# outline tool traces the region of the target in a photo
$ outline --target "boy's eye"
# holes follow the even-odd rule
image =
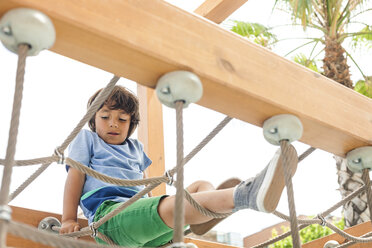
[[[126,119],[120,119],[122,118],[118,119],[122,122],[126,122],[128,120]]]
[[[102,119],[108,119],[108,116],[101,116]]]

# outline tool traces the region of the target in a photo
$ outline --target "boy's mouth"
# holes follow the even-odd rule
[[[119,133],[113,132],[108,132],[109,135],[119,135]]]

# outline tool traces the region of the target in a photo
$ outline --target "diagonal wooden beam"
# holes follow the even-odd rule
[[[324,247],[324,244],[328,241],[332,240],[336,241],[340,244],[343,244],[349,241],[340,235],[336,233],[332,234],[327,236],[310,242],[303,245],[302,244],[302,248],[315,248]],[[363,235],[372,231],[372,226],[370,221],[369,221],[354,226],[344,230],[345,232],[349,234],[357,237],[361,237]],[[353,245],[348,246],[351,248],[367,248],[371,247],[371,243],[357,243]]]
[[[261,127],[264,120],[276,114],[289,113],[299,116],[304,125],[304,134],[301,141],[310,145],[341,156],[353,148],[372,144],[372,101],[365,97],[295,63],[287,60],[232,33],[224,30],[212,23],[160,0],[149,1],[141,0],[122,1],[108,0],[92,0],[88,2],[80,0],[47,1],[29,0],[3,0],[0,4],[0,15],[15,7],[31,7],[42,11],[51,17],[56,27],[57,41],[52,51],[127,78],[149,87],[155,87],[158,78],[166,72],[182,69],[192,71],[200,77],[203,83],[204,95],[198,104]]]
[[[195,13],[208,19],[218,24],[222,22],[228,17],[245,3],[249,0],[207,0],[201,4],[194,12]]]

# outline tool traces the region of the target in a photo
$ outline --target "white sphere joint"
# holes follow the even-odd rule
[[[54,44],[56,37],[55,30],[51,20],[46,15],[39,11],[26,8],[18,8],[9,11],[5,14],[4,14],[0,20],[0,39],[5,47],[14,53],[18,53],[18,46],[22,44],[27,44],[30,48],[27,55],[31,56],[37,55],[41,50],[48,49]]]
[[[57,233],[58,235],[58,231],[53,230],[53,228],[54,226],[59,227],[61,227],[61,223],[60,222],[57,218],[53,217],[47,217],[43,219],[42,219],[39,224],[38,227],[39,230],[42,230],[50,232]]]
[[[159,99],[163,104],[169,107],[174,108],[177,101],[183,101],[184,103],[183,108],[187,107],[190,103],[194,103],[200,100],[203,93],[203,89],[202,84],[200,80],[197,75],[188,71],[175,71],[167,73],[161,77],[158,81],[156,88],[156,92]]]
[[[365,169],[367,169],[371,170],[372,168],[372,146],[367,146],[363,147],[357,148],[347,153],[347,165],[350,170],[357,173],[361,172]]]
[[[277,115],[270,118],[264,121],[263,128],[263,133],[266,140],[270,143],[274,145],[280,145],[280,141],[285,140],[292,142],[300,139],[302,135],[303,131],[303,127],[301,122],[296,116],[288,114],[280,114],[282,115]]]
[[[324,248],[329,248],[338,247],[336,246],[340,245],[337,241],[333,240],[331,240],[327,241],[324,245]]]
[[[168,248],[198,248],[195,244],[191,243],[186,243],[180,242],[178,243],[173,243],[170,245],[166,247]]]

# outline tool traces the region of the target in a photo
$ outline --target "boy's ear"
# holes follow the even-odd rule
[[[131,123],[130,128],[129,127],[127,138],[128,138],[133,134],[136,129],[138,125],[138,123]]]
[[[96,131],[95,122],[95,115],[89,120],[88,125],[91,130],[91,131],[95,132]]]

